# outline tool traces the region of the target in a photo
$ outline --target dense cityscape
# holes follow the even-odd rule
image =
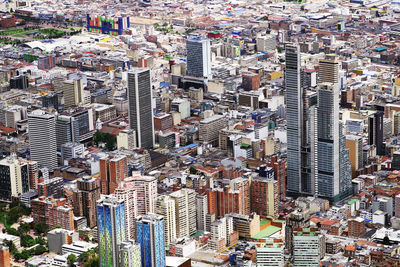
[[[0,267],[201,267],[222,266],[299,267],[400,266],[400,2],[396,0],[204,0],[182,1],[137,0],[4,0],[0,5]]]

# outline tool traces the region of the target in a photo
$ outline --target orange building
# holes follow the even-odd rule
[[[10,267],[10,259],[9,248],[5,246],[1,246],[0,244],[0,266],[3,267]]]
[[[101,194],[112,194],[118,186],[119,182],[123,181],[128,175],[127,170],[127,160],[126,156],[120,155],[109,155],[108,157],[100,159],[100,168],[101,190]]]
[[[286,198],[286,189],[285,185],[286,181],[286,172],[285,174],[286,166],[286,161],[276,156],[272,156],[267,164],[268,167],[272,167],[274,170],[274,180],[276,180],[278,184],[278,191],[279,199],[282,200]]]

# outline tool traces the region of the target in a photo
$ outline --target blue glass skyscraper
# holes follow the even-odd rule
[[[150,213],[136,218],[137,241],[140,245],[141,249],[141,255],[142,267],[166,267],[165,259],[164,236],[164,217],[154,214]]]
[[[118,267],[118,247],[122,242],[126,240],[125,223],[124,202],[112,196],[106,195],[102,195],[102,198],[97,203],[98,227],[99,258],[101,267]]]

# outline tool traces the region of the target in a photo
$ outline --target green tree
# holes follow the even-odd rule
[[[100,258],[96,257],[91,259],[85,264],[85,267],[99,267],[99,259]]]
[[[36,247],[35,246],[34,253],[36,255],[40,255],[46,252],[47,251],[46,247],[42,246],[44,245],[40,245]]]
[[[102,132],[101,134],[98,130],[93,136],[93,140],[95,143],[97,147],[99,143],[102,142],[103,142],[103,137]]]
[[[103,139],[106,144],[105,146],[107,150],[112,151],[115,149],[116,143],[116,137],[114,135],[107,133],[103,135]]]
[[[48,232],[48,227],[45,223],[41,222],[37,222],[34,226],[35,231],[40,234],[43,234]]]
[[[6,228],[7,235],[8,234],[16,236],[19,236],[19,232],[14,228],[12,227],[8,227],[10,228]]]
[[[193,166],[192,165],[189,169],[190,174],[197,174],[197,169]]]
[[[276,48],[278,52],[278,53],[282,53],[283,49],[282,47],[278,46]]]
[[[39,236],[36,238],[36,243],[43,246],[46,244],[46,241],[43,237]]]
[[[300,7],[301,11],[304,11],[305,10],[305,6],[303,5]]]
[[[31,256],[31,254],[29,250],[23,250],[21,253],[21,259],[26,260]]]
[[[77,260],[77,258],[75,254],[69,254],[67,258],[67,262],[70,267],[74,266],[74,264]]]
[[[31,236],[29,235],[22,235],[21,238],[21,245],[24,247],[30,247],[35,245],[36,243],[35,239]]]
[[[89,252],[85,252],[81,254],[80,254],[78,258],[78,261],[81,263],[83,263],[87,261],[89,257]]]
[[[18,231],[21,234],[25,234],[30,231],[30,227],[29,223],[23,223],[19,226]]]

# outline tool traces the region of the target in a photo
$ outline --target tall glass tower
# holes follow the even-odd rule
[[[116,197],[108,195],[102,195],[102,198],[97,203],[98,227],[99,258],[101,267],[114,267],[118,266],[119,260],[118,258],[119,254],[119,247],[122,242],[126,240],[125,215],[125,209],[123,200],[118,200]]]
[[[164,236],[164,218],[161,216],[152,213],[148,213],[147,215],[136,217],[137,242],[140,244],[141,252],[142,267],[165,267],[166,265],[165,259]]]

